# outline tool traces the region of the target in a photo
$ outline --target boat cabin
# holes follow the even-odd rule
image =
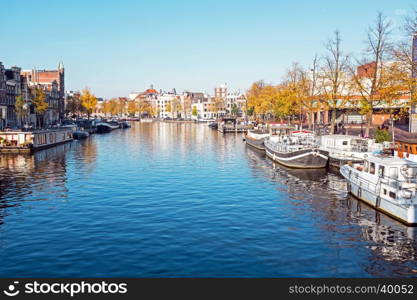
[[[271,124],[270,127],[270,135],[279,136],[290,135],[292,131],[296,130],[295,129],[295,127],[284,124]]]
[[[354,164],[353,166],[355,170],[362,172],[382,178],[389,179],[397,181],[417,182],[417,163],[412,162],[395,157],[385,154],[378,154],[376,155],[371,155],[365,158],[364,162],[360,164]]]
[[[403,158],[417,162],[417,139],[398,139],[395,141],[394,152],[394,156],[401,158]]]
[[[382,144],[375,143],[374,139],[367,139],[356,136],[350,135],[324,135],[320,137],[320,146],[321,148],[329,151],[336,150],[347,152],[370,152],[383,150]]]

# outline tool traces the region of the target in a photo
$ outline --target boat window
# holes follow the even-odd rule
[[[371,162],[370,164],[370,168],[369,173],[371,174],[375,174],[375,163]]]
[[[386,195],[387,194],[387,190],[385,189],[383,189],[383,194]]]
[[[370,162],[366,161],[364,163],[364,172],[369,172],[369,163]]]
[[[381,165],[380,164],[378,171],[378,173],[380,177],[384,177],[385,173],[384,170],[385,172],[385,167]]]
[[[393,198],[394,200],[396,198],[396,194],[394,192],[390,191],[389,193],[389,197]]]
[[[404,145],[404,150],[405,152],[409,152],[408,147],[408,145]]]
[[[342,145],[348,145],[348,141],[344,141],[343,140]]]
[[[396,167],[390,167],[389,172],[389,177],[392,179],[398,179],[398,168]]]

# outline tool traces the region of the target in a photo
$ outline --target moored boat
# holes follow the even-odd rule
[[[320,150],[317,143],[316,138],[313,132],[305,130],[291,131],[289,135],[285,134],[272,135],[264,140],[265,149],[267,156],[273,160],[287,167],[308,169],[323,168],[327,166],[328,160],[328,151]]]
[[[30,132],[14,131],[0,132],[0,153],[32,153],[36,151],[48,148],[65,143],[69,142],[73,140],[73,131],[68,128],[58,128],[60,129],[31,131]]]
[[[120,123],[120,128],[124,129],[132,127],[131,126],[127,121],[123,121],[121,122]]]
[[[89,137],[90,134],[86,131],[82,130],[77,130],[73,132],[73,138],[76,139],[84,139],[88,137]]]
[[[100,122],[96,124],[97,132],[98,133],[106,133],[111,131],[116,128],[113,127],[115,126],[113,126],[108,123],[104,122]]]
[[[329,152],[329,165],[336,168],[340,168],[341,166],[350,162],[355,163],[363,162],[365,156],[370,154],[375,151],[379,151],[383,150],[383,145],[375,142],[376,141],[372,139],[368,139],[356,136],[348,135],[341,135],[336,134],[332,135],[324,135],[320,136],[319,141],[319,149]]]
[[[373,154],[365,158],[363,163],[347,164],[340,168],[340,172],[348,183],[348,192],[375,208],[395,218],[408,225],[417,225],[417,163],[396,157],[391,156],[382,154]]]
[[[264,140],[270,135],[268,131],[262,130],[248,130],[246,134],[244,135],[246,144],[263,151],[265,150]]]
[[[218,123],[219,122],[215,121],[208,124],[208,126],[212,129],[218,129]]]
[[[239,121],[235,118],[223,118],[222,121],[218,122],[217,130],[223,133],[239,133],[246,132],[249,128],[249,126],[248,126],[242,122],[237,122]]]

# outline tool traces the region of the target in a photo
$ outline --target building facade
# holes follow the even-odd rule
[[[28,87],[40,87],[45,92],[46,100],[49,106],[47,111],[44,116],[45,125],[52,125],[57,124],[64,118],[65,112],[65,71],[63,63],[59,62],[57,70],[40,70],[34,69],[21,71],[22,76],[25,77]]]

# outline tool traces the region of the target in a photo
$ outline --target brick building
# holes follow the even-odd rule
[[[65,112],[65,70],[62,62],[59,62],[57,70],[39,70],[35,69],[29,70],[22,70],[21,74],[26,80],[29,87],[37,86],[43,89],[46,97],[46,101],[48,104],[48,110],[44,116],[45,125],[57,124],[63,119]]]

